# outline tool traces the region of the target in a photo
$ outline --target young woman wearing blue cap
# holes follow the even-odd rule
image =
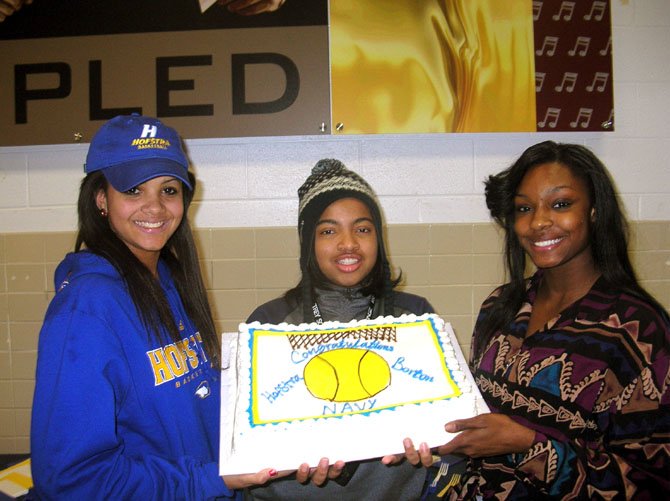
[[[376,195],[368,183],[356,173],[349,170],[339,160],[323,159],[318,162],[298,192],[301,281],[282,296],[260,306],[251,314],[247,321],[277,324],[284,322],[293,324],[373,318],[380,316],[433,313],[433,308],[425,298],[394,290],[400,279],[392,279],[390,265],[385,249],[381,213]],[[385,465],[378,458],[344,465],[341,461],[334,462],[328,473],[329,479],[318,487],[312,484],[302,485],[287,478],[262,486],[248,489],[248,499],[299,500],[415,500],[420,498],[427,472],[406,462],[392,466]],[[320,467],[327,466],[330,458],[322,458]]]
[[[268,468],[255,474],[220,477],[218,472],[219,420],[220,405],[219,344],[199,268],[197,254],[186,214],[196,185],[176,132],[156,119],[134,115],[116,117],[103,125],[91,142],[78,202],[79,230],[74,253],[68,254],[55,271],[56,294],[49,307],[40,335],[31,434],[32,471],[36,497],[46,499],[200,499],[242,496],[236,489],[262,483],[282,475]],[[299,480],[308,480],[301,472]]]

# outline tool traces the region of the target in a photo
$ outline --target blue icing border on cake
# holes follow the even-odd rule
[[[448,377],[455,389],[453,394],[439,398],[416,402],[400,403],[367,410],[341,412],[330,415],[324,415],[294,418],[277,421],[254,421],[253,411],[254,395],[254,382],[252,378],[252,372],[254,356],[254,346],[257,339],[256,331],[273,332],[289,335],[316,331],[321,332],[353,330],[364,328],[365,325],[348,326],[342,323],[334,326],[321,326],[317,329],[299,329],[287,330],[279,328],[268,328],[248,327],[249,338],[250,362],[248,370],[250,385],[249,404],[247,408],[247,414],[250,427],[280,426],[286,423],[297,422],[306,422],[312,420],[340,419],[353,416],[368,416],[386,411],[392,411],[409,406],[419,406],[441,402],[454,398],[460,397],[463,393],[452,370],[446,360],[445,345],[437,328],[435,315],[429,315],[424,318],[417,317],[410,321],[395,320],[376,325],[407,325],[428,323],[433,337],[437,342]],[[354,402],[330,402],[330,404],[354,406]],[[331,350],[324,350],[322,353]],[[325,408],[329,404],[324,404]]]
[[[432,331],[436,338],[440,348],[441,353],[444,355],[445,353],[445,347],[438,330],[435,324],[435,316],[431,316],[426,319],[430,322],[432,327]],[[445,359],[445,365],[449,374],[450,378],[456,385],[462,395],[462,391],[458,385],[455,378],[451,368],[450,368]],[[455,351],[453,347],[451,348]],[[446,322],[442,321],[446,324]]]

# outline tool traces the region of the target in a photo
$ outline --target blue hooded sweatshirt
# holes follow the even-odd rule
[[[143,325],[122,278],[108,261],[90,252],[69,253],[58,267],[55,276],[56,295],[49,306],[39,339],[36,384],[32,414],[31,448],[34,495],[41,499],[200,499],[240,496],[227,488],[218,473],[220,390],[219,376],[206,356],[200,336],[186,313],[165,262],[159,262],[159,278],[183,337],[180,343],[172,342],[166,332],[162,342],[154,341]]]

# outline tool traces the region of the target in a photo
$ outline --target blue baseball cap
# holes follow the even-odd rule
[[[108,182],[119,192],[124,192],[158,176],[172,176],[180,180],[191,190],[193,189],[188,177],[188,161],[182,148],[180,138],[176,131],[155,118],[133,114],[118,116],[107,121],[95,134],[90,144],[85,165],[86,174],[101,170]]]

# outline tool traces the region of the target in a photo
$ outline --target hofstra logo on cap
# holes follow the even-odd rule
[[[187,169],[188,162],[181,146],[180,139],[176,131],[155,118],[133,114],[117,116],[105,123],[93,137],[88,151],[85,170],[87,173],[132,161],[146,160],[152,158],[168,159],[178,163]]]
[[[167,149],[172,145],[168,139],[156,138],[158,127],[155,125],[145,123],[140,137],[133,140],[131,144],[139,149],[155,148],[162,149]]]
[[[164,176],[172,176],[182,181],[189,189],[193,189],[188,172],[189,164],[177,131],[155,118],[133,114],[117,116],[105,123],[93,137],[87,154],[85,172],[89,173],[101,170],[107,180],[117,191],[124,192],[155,177]]]

